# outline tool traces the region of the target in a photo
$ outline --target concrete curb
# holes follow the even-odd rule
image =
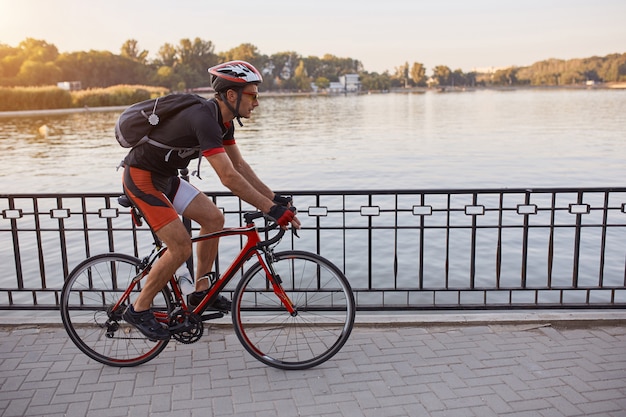
[[[361,326],[384,327],[382,326],[398,327],[409,326],[413,327],[426,326],[444,326],[511,324],[542,324],[578,326],[607,325],[626,325],[626,311],[621,310],[561,311],[542,311],[504,312],[496,311],[466,312],[410,312],[400,311],[391,313],[357,312],[355,324]],[[61,316],[56,311],[44,316],[27,316],[22,313],[6,315],[2,327],[55,325],[62,326]],[[229,315],[221,319],[209,321],[210,325],[219,326],[232,326],[231,316]]]
[[[616,311],[612,310],[602,311],[556,311],[492,312],[476,312],[420,313],[414,314],[402,312],[397,314],[357,314],[356,324],[377,326],[382,325],[399,327],[403,326],[468,325],[519,324],[540,324],[590,326],[595,324],[612,325],[621,325],[626,323],[626,311]]]

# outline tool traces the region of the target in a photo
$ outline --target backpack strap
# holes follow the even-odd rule
[[[146,143],[159,148],[169,150],[165,157],[165,162],[169,161],[169,157],[173,151],[177,151],[182,158],[183,158],[196,151],[200,151],[201,148],[199,146],[193,147],[175,147],[168,145],[162,143],[152,139],[145,135],[138,143],[136,146]]]
[[[198,177],[196,178],[202,179],[200,176],[200,167],[202,159],[202,152],[200,148],[198,148],[198,161],[197,170],[193,171],[192,171],[191,175]],[[217,103],[215,99],[210,99],[212,100],[207,100],[215,106],[215,118],[217,123],[219,124],[219,108]]]

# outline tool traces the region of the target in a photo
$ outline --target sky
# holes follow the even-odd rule
[[[87,0],[0,0],[0,42],[14,47],[28,37],[52,43],[62,52],[105,50],[118,54],[125,40],[135,39],[140,49],[149,51],[149,58],[155,58],[158,50],[165,43],[177,45],[181,39],[199,39],[212,42],[218,54],[247,42],[254,45],[262,55],[293,51],[305,57],[331,55],[359,60],[368,72],[392,71],[405,63],[421,62],[430,72],[435,66],[443,65],[466,72],[478,69],[526,66],[548,58],[572,59],[626,52],[626,0],[437,0],[433,1],[411,0],[318,0],[314,1],[274,0],[241,1],[193,0],[110,0],[95,2]]]

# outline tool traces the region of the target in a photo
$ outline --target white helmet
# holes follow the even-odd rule
[[[223,92],[229,89],[239,89],[250,83],[254,83],[257,84],[262,82],[262,77],[259,71],[250,63],[243,61],[231,61],[208,68],[208,71],[211,75],[211,84],[216,92]]]

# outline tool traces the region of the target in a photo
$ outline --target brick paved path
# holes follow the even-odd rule
[[[342,351],[327,363],[307,371],[282,371],[268,367],[252,359],[239,344],[230,327],[211,328],[202,340],[192,345],[183,345],[172,342],[160,356],[151,362],[134,368],[113,368],[94,362],[78,351],[59,325],[0,327],[0,416],[133,416],[221,416],[285,416],[354,417],[418,416],[626,416],[626,324],[620,323],[560,327],[547,324],[435,324],[421,328],[408,325],[395,325],[386,327],[358,326]]]

